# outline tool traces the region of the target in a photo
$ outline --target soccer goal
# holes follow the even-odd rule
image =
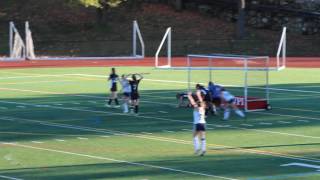
[[[204,85],[207,85],[209,81],[222,86],[236,96],[236,104],[238,106],[246,111],[255,111],[268,109],[270,107],[269,102],[269,83],[270,59],[266,56],[250,56],[227,54],[189,54],[187,57],[187,67],[178,67],[174,69],[187,69],[187,76],[188,90],[194,89],[194,83],[200,83]]]
[[[205,86],[210,81],[225,87],[236,96],[236,104],[246,111],[255,111],[268,109],[270,108],[269,99],[270,101],[269,90],[269,71],[279,71],[285,69],[286,65],[286,28],[283,28],[275,60],[271,60],[268,56],[253,56],[245,55],[223,54],[189,54],[186,58],[171,59],[171,28],[168,28],[163,38],[155,55],[155,68],[167,70],[186,70],[187,74],[187,78],[186,81],[188,85],[188,90],[192,89],[196,83],[201,83]],[[167,57],[160,58],[159,53],[163,47],[166,40],[167,40]]]
[[[14,23],[15,22],[10,22],[9,25],[9,56],[5,57],[1,57],[0,60],[5,61],[24,60],[26,56],[26,47],[24,42],[21,36]]]
[[[139,26],[137,21],[133,21],[132,34],[132,53],[127,55],[121,56],[109,56],[104,54],[106,52],[109,52],[110,48],[108,49],[102,48],[105,46],[104,41],[100,41],[94,45],[92,43],[91,47],[103,47],[99,50],[104,55],[98,56],[95,55],[91,56],[91,52],[85,52],[90,50],[84,49],[89,45],[82,47],[77,47],[73,44],[69,44],[74,48],[72,49],[65,49],[61,47],[57,47],[55,51],[47,53],[43,53],[44,50],[37,50],[37,45],[34,44],[33,36],[30,27],[29,22],[26,22],[25,28],[26,34],[26,54],[28,59],[33,60],[91,60],[96,60],[119,59],[137,59],[144,58],[145,54],[145,45]],[[128,43],[120,44],[120,41],[115,42],[108,42],[110,47],[115,46],[117,42],[121,46],[129,45]],[[76,54],[74,49],[78,50],[90,55],[84,57]],[[64,42],[62,45],[66,46]]]

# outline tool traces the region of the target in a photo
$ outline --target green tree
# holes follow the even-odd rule
[[[128,0],[76,0],[78,1],[83,5],[87,7],[92,6],[92,7],[101,8],[105,8],[116,7],[120,4]]]
[[[69,0],[73,3],[81,4],[82,5],[88,7],[92,7],[96,8],[97,20],[98,23],[103,23],[107,22],[107,14],[110,8],[114,8],[127,1],[128,0]]]

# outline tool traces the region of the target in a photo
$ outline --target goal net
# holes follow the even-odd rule
[[[279,71],[285,69],[286,65],[286,26],[283,29],[277,51],[276,58],[271,59],[267,56],[252,56],[244,55],[222,54],[190,54],[185,58],[171,58],[171,28],[169,27],[164,35],[162,40],[155,55],[155,68],[167,70],[186,70],[188,78],[185,80],[188,84],[188,90],[192,89],[196,83],[201,83],[206,86],[209,81],[219,84],[225,87],[236,96],[236,101],[237,105],[247,111],[252,111],[268,109],[270,108],[269,103],[269,71]],[[161,51],[166,52],[166,56],[160,57],[159,55]],[[166,42],[167,51],[163,51]]]
[[[190,90],[194,89],[194,83],[199,83],[205,86],[211,81],[215,84],[222,86],[236,96],[236,104],[241,108],[247,111],[266,110],[269,106],[269,57],[265,56],[248,56],[225,54],[189,54],[187,58],[186,62],[180,62],[180,64],[186,63],[188,66],[178,66],[173,69],[183,69],[187,70],[187,75],[188,89]]]
[[[144,58],[145,54],[145,46],[141,32],[137,21],[133,21],[132,31],[132,35],[131,40],[125,40],[125,38],[122,40],[100,40],[81,41],[72,39],[60,41],[50,41],[50,50],[37,48],[37,47],[41,47],[41,43],[45,43],[43,41],[38,43],[34,45],[33,36],[28,22],[26,22],[26,32],[27,58],[33,60],[70,60],[74,59],[79,60],[90,60],[123,59],[135,59]],[[128,35],[119,34],[114,36],[123,37]],[[123,49],[127,52],[120,52],[119,49],[123,50]],[[129,54],[125,55],[116,56],[119,54]],[[93,51],[89,50],[94,47]],[[46,47],[49,47],[47,43]],[[122,48],[115,48],[120,47]]]

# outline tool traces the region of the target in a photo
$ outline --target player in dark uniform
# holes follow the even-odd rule
[[[206,109],[205,113],[207,117],[209,111],[212,111],[212,104],[211,99],[212,99],[208,89],[207,89],[203,86],[199,84],[196,84],[196,89],[198,93],[199,91],[201,95],[204,102],[205,102],[206,106]]]
[[[223,87],[219,85],[215,84],[214,83],[210,81],[208,84],[208,88],[212,98],[212,106],[214,114],[217,115],[217,109],[220,107],[221,103],[221,90]]]
[[[129,82],[129,83],[131,87],[131,110],[134,109],[134,113],[136,113],[137,115],[139,108],[139,101],[140,95],[139,97],[138,87],[140,82],[143,78],[144,77],[140,74],[134,74],[133,73],[131,81],[130,79]]]
[[[108,81],[110,81],[110,88],[111,94],[109,98],[107,106],[110,107],[113,100],[115,101],[116,107],[120,107],[119,104],[117,97],[117,81],[119,80],[119,76],[117,74],[116,75],[115,68],[111,68],[111,72],[109,76]]]

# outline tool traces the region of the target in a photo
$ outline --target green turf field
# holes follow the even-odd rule
[[[192,134],[192,109],[176,108],[175,94],[187,88],[186,82],[187,77],[185,71],[167,71],[150,68],[122,67],[117,68],[118,74],[137,72],[151,73],[141,82],[141,106],[139,116],[123,114],[121,109],[105,107],[108,85],[105,77],[109,72],[109,68],[52,68],[30,69],[0,69],[0,179],[28,180],[43,179],[78,179],[156,180],[227,179],[254,180],[320,180],[320,138],[319,134],[320,116],[320,69],[286,69],[282,72],[270,72],[272,110],[268,111],[247,113],[248,118],[244,120],[233,115],[228,122],[222,121],[220,117],[208,117],[207,154],[203,157],[193,155]],[[218,82],[228,84],[241,81],[241,75],[221,73]],[[192,82],[207,82],[207,77],[205,72],[193,72]],[[236,94],[243,90],[232,87],[231,91]]]

